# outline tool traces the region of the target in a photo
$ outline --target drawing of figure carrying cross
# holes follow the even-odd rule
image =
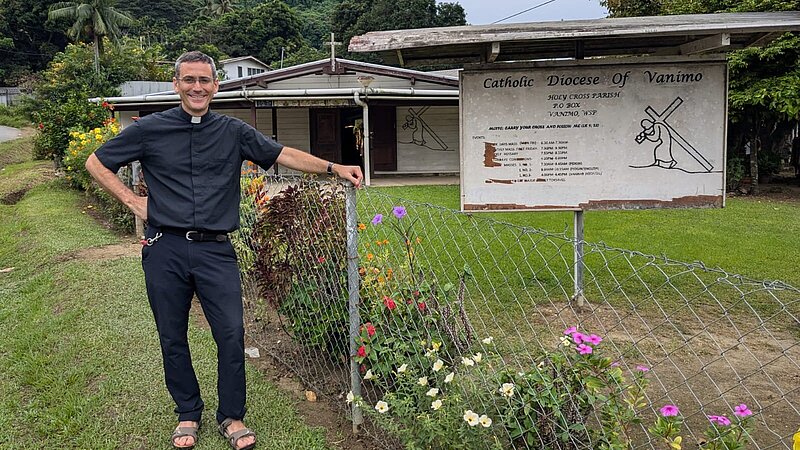
[[[629,166],[633,168],[660,167],[667,169],[677,169],[689,173],[709,173],[714,169],[713,165],[667,122],[668,117],[683,103],[682,97],[676,97],[670,105],[661,113],[656,112],[650,105],[644,110],[648,117],[641,120],[640,125],[643,129],[635,138],[636,143],[641,144],[648,140],[656,144],[653,150],[653,163],[645,166]],[[673,145],[680,147],[699,164],[701,170],[694,170],[673,157]]]

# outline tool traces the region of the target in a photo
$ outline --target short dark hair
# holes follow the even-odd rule
[[[209,56],[199,51],[191,51],[183,53],[176,61],[175,66],[175,78],[180,78],[180,65],[183,63],[200,62],[210,64],[212,71],[213,79],[217,80],[217,72],[214,60]]]

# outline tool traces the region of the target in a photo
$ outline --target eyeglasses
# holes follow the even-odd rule
[[[180,77],[180,81],[188,85],[193,85],[197,82],[204,86],[208,85],[214,80],[209,77],[202,77],[186,76],[181,78]]]

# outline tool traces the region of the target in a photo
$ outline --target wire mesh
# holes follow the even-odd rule
[[[800,422],[800,290],[783,283],[752,280],[717,269],[584,241],[584,307],[573,301],[574,240],[568,235],[512,225],[435,206],[396,199],[373,187],[357,191],[357,221],[351,221],[350,244],[358,247],[358,322],[352,328],[353,311],[348,312],[348,242],[345,187],[328,181],[248,175],[242,179],[241,229],[231,238],[240,257],[249,336],[316,391],[333,400],[349,415],[352,400],[375,426],[367,429],[384,447],[447,448],[669,448],[669,443],[712,448],[737,440],[757,449],[788,449]],[[353,398],[347,395],[360,382],[363,390]],[[666,405],[677,406],[676,416]]]

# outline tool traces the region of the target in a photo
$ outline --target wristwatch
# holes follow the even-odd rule
[[[334,163],[332,162],[328,162],[327,168],[326,171],[328,175],[334,175],[333,170]]]

